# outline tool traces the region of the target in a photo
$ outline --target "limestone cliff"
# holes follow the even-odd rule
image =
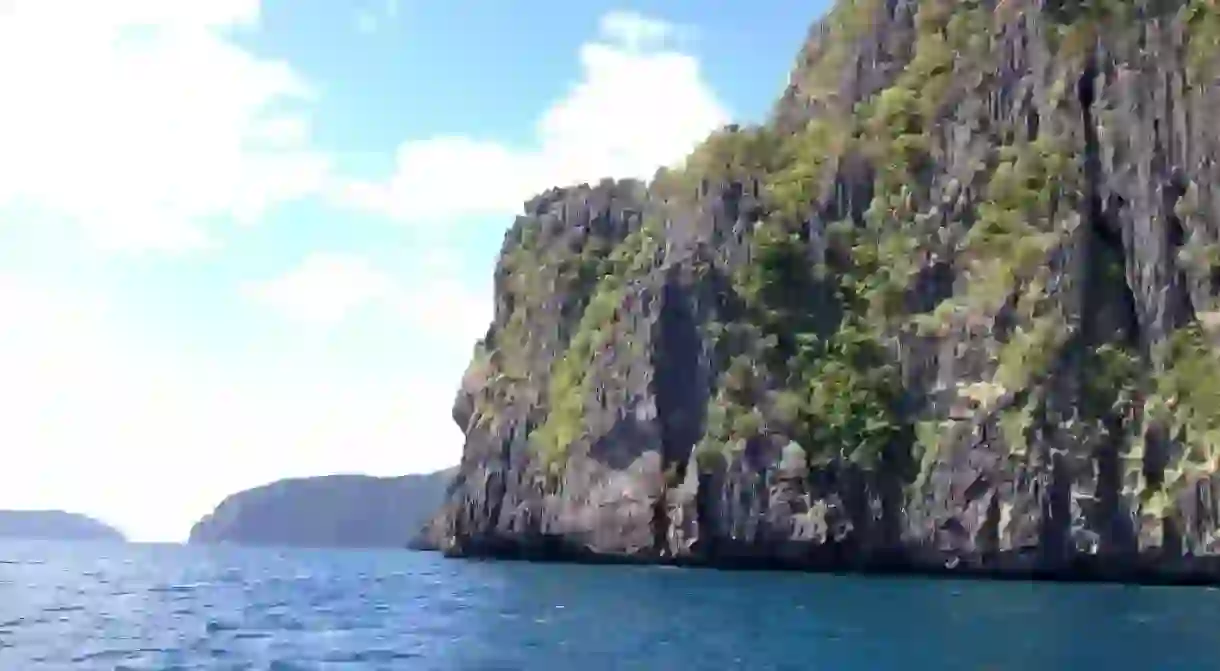
[[[453,415],[467,435],[463,460],[447,501],[425,535],[449,554],[623,559],[738,565],[971,571],[1123,579],[1208,580],[1219,577],[1220,477],[1220,359],[1215,348],[1220,288],[1220,63],[1220,10],[1215,0],[842,0],[813,29],[771,120],[760,127],[723,129],[699,147],[679,170],[661,171],[651,183],[620,182],[553,190],[534,199],[507,233],[496,273],[495,317],[461,385]]]

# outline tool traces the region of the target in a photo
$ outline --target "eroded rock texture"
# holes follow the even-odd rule
[[[1211,581],[1219,520],[1220,366],[1215,347],[1220,267],[1219,11],[1214,0],[1071,2],[1064,0],[843,0],[813,29],[769,124],[718,131],[696,150],[681,171],[659,173],[652,183],[620,182],[553,190],[531,201],[506,236],[496,278],[496,315],[461,385],[453,415],[467,434],[464,458],[445,507],[424,532],[425,539],[451,554],[625,559],[733,565],[979,571],[998,574]]]

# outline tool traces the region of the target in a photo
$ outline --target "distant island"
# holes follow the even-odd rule
[[[102,522],[84,515],[56,510],[36,510],[26,511],[4,510],[0,512],[0,538],[36,540],[64,540],[124,542],[126,539],[120,531]]]
[[[455,469],[449,469],[433,473],[392,477],[377,477],[361,475],[333,475],[282,480],[228,496],[208,515],[195,524],[187,541],[192,544],[230,544],[265,546],[373,548],[384,547],[405,547],[427,518],[442,502]]]

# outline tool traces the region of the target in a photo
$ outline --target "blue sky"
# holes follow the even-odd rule
[[[0,76],[10,101],[0,111],[0,234],[0,396],[8,406],[0,433],[10,455],[0,473],[0,508],[63,508],[99,516],[142,540],[177,540],[224,495],[282,477],[344,472],[395,474],[436,469],[457,462],[462,440],[448,413],[458,379],[489,318],[491,270],[503,231],[524,199],[546,186],[610,176],[649,176],[658,165],[675,163],[709,130],[727,121],[760,119],[783,86],[797,49],[825,2],[674,0],[630,3],[485,0],[171,1],[11,0],[0,8]]]

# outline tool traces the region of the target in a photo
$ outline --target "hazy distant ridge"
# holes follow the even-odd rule
[[[197,544],[228,543],[247,545],[275,545],[305,547],[404,547],[428,517],[440,504],[455,470],[449,469],[433,473],[388,478],[360,475],[336,475],[282,480],[231,495],[223,500],[213,512],[195,524],[190,533],[189,542]]]
[[[127,540],[120,531],[102,522],[84,515],[56,510],[43,510],[39,511],[0,511],[0,538],[16,538],[36,540],[101,540],[121,542]]]

